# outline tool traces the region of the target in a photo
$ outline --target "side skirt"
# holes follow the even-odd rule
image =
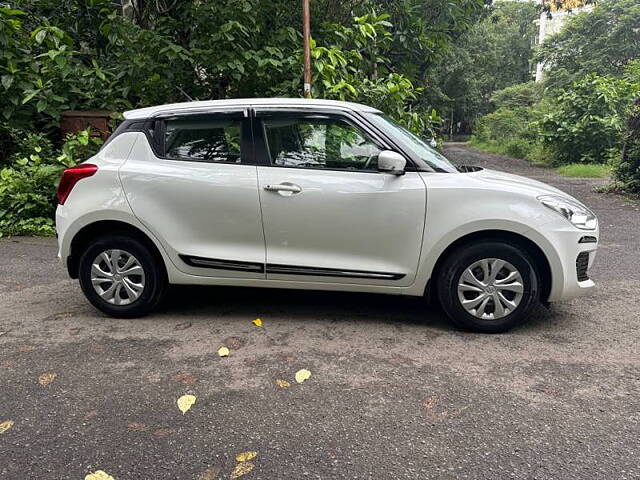
[[[313,276],[320,276],[340,278],[352,278],[386,280],[399,280],[405,277],[407,274],[397,273],[368,271],[315,267],[307,267],[276,264],[266,264],[266,274]],[[261,263],[208,258],[202,257],[183,255],[181,253],[180,257],[186,264],[194,267],[227,270],[242,271],[254,273],[265,273],[265,265]]]

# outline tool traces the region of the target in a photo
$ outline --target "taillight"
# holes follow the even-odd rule
[[[98,167],[93,164],[82,164],[77,166],[65,169],[61,177],[57,191],[57,198],[60,205],[64,204],[76,183],[82,179],[93,175],[98,171]]]

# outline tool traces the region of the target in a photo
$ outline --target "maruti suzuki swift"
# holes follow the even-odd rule
[[[138,317],[156,308],[169,284],[219,285],[366,292],[427,297],[442,307],[455,326],[481,332],[503,332],[525,320],[536,304],[566,300],[591,292],[595,285],[588,275],[599,241],[598,219],[580,201],[553,187],[527,178],[476,167],[455,167],[441,153],[376,109],[357,104],[322,100],[282,99],[248,99],[171,104],[126,112],[122,123],[93,158],[64,172],[58,189],[57,228],[60,256],[72,278],[77,278],[86,297],[97,309],[116,317]]]

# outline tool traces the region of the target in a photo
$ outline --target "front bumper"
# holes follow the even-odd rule
[[[574,227],[563,219],[559,218],[531,232],[534,241],[543,249],[551,270],[551,284],[547,301],[551,302],[568,300],[589,294],[595,287],[595,282],[589,277],[589,272],[595,260],[599,238],[599,230],[581,230]]]

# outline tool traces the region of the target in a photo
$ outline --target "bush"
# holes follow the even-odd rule
[[[54,215],[56,207],[55,192],[62,171],[67,167],[79,163],[93,154],[102,142],[98,139],[90,136],[90,132],[86,130],[74,135],[68,136],[60,151],[55,152],[49,142],[34,134],[26,136],[22,143],[22,150],[11,157],[11,163],[0,170],[0,235],[54,235]]]
[[[507,141],[504,145],[504,150],[506,155],[517,158],[526,159],[532,147],[532,144],[520,138],[512,138]]]
[[[481,141],[488,141],[503,140],[513,138],[521,138],[528,134],[526,132],[530,119],[530,112],[528,108],[522,107],[518,107],[511,109],[504,107],[495,111],[480,118],[476,123],[474,136]]]
[[[636,101],[628,122],[628,129],[622,153],[618,162],[614,163],[614,168],[613,172],[616,180],[621,183],[621,188],[626,191],[633,193],[640,193],[640,97]]]
[[[557,163],[604,163],[608,157],[608,152],[612,149],[619,148],[622,142],[626,113],[633,99],[640,91],[640,86],[622,78],[606,77],[595,75],[587,75],[584,79],[573,84],[571,88],[561,93],[553,105],[551,113],[547,114],[539,124],[544,143],[553,150]]]
[[[532,163],[538,165],[542,165],[549,166],[553,164],[554,160],[553,152],[546,146],[539,142],[537,142],[532,144],[530,149],[525,158]]]
[[[495,92],[491,98],[491,102],[498,108],[507,108],[512,109],[518,107],[527,107],[532,106],[539,102],[542,98],[543,90],[541,83],[533,82],[528,82],[511,86]]]

